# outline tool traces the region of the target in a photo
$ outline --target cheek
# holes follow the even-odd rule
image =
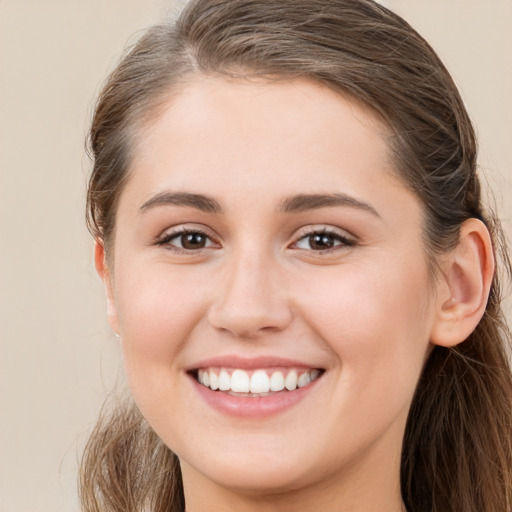
[[[141,265],[137,268],[124,268],[120,263],[119,280],[116,284],[116,299],[126,372],[132,388],[136,387],[141,381],[148,381],[151,386],[151,379],[158,379],[160,374],[168,373],[171,366],[179,366],[182,350],[192,332],[204,317],[208,293],[204,286],[197,284],[205,281],[197,276],[191,277],[185,269],[179,268],[171,272],[167,264],[154,264],[148,265]]]
[[[329,275],[329,279],[308,279],[302,281],[302,302],[300,307],[310,326],[314,326],[317,334],[332,350],[334,358],[342,369],[344,382],[356,387],[360,393],[372,388],[393,389],[400,395],[412,393],[422,368],[429,345],[429,329],[430,321],[428,312],[429,294],[426,265],[421,264],[420,258],[415,265],[380,264],[376,265],[351,265],[350,269],[341,267]]]

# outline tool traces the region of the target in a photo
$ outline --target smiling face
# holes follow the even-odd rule
[[[137,405],[155,431],[181,459],[186,490],[193,483],[250,491],[284,491],[320,485],[340,488],[341,482],[358,481],[359,492],[367,481],[399,496],[398,477],[401,444],[407,413],[429,346],[429,339],[434,320],[428,267],[422,239],[422,211],[418,200],[394,177],[385,140],[387,130],[370,112],[320,86],[306,81],[268,83],[230,82],[203,77],[169,100],[168,109],[146,128],[139,140],[128,183],[122,193],[118,209],[110,280],[110,322],[121,335],[126,374]]]

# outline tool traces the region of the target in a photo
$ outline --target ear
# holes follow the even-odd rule
[[[113,295],[112,279],[107,265],[105,249],[101,240],[97,239],[94,245],[94,258],[96,270],[104,285],[107,299],[107,317],[109,324],[116,335],[119,335],[119,321],[115,304],[114,293]]]
[[[431,342],[435,345],[450,347],[454,346],[463,341],[473,332],[484,314],[494,273],[495,264],[491,240],[487,228],[480,220],[472,218],[463,223],[460,230],[460,236],[458,245],[447,256],[441,263],[442,274],[438,288],[435,321],[431,335]]]

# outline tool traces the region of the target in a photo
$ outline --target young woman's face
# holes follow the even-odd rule
[[[386,142],[386,130],[370,112],[322,87],[306,81],[267,83],[232,82],[201,78],[170,99],[166,111],[139,134],[129,181],[122,193],[117,216],[110,284],[112,326],[120,333],[128,381],[141,412],[164,442],[180,457],[185,478],[243,490],[289,490],[363,475],[377,485],[397,478],[402,436],[411,399],[429,347],[429,336],[435,320],[430,305],[434,299],[422,239],[422,210],[417,198],[394,177]]]

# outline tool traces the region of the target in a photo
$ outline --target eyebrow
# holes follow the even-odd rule
[[[374,207],[365,202],[343,193],[334,193],[330,194],[300,194],[285,199],[279,204],[278,211],[286,213],[296,213],[314,209],[339,206],[353,208],[368,212],[379,218],[381,217]]]
[[[222,208],[218,202],[214,199],[205,195],[183,192],[171,192],[167,191],[155,195],[143,204],[140,208],[140,212],[142,213],[153,207],[169,205],[186,207],[190,207],[209,213],[222,213]]]
[[[343,193],[333,193],[331,194],[299,194],[283,199],[277,208],[277,212],[288,213],[296,213],[328,207],[347,207],[362,210],[370,213],[379,218],[379,213],[370,204]],[[165,191],[155,195],[145,202],[140,208],[140,212],[143,213],[149,209],[158,206],[164,206],[168,205],[194,208],[207,213],[222,213],[223,210],[219,202],[213,198],[207,195],[184,192],[177,192]]]

